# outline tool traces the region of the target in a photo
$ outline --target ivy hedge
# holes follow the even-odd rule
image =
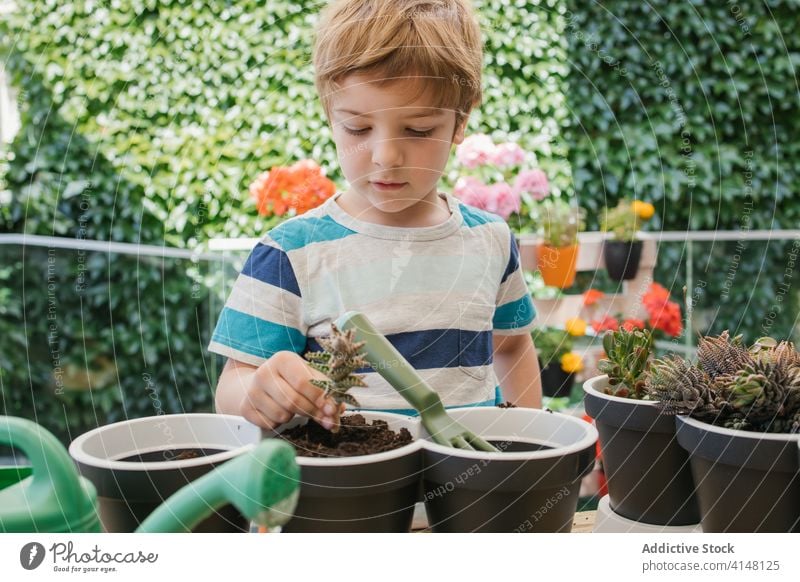
[[[246,188],[259,172],[311,156],[343,187],[332,139],[312,84],[310,33],[321,3],[304,1],[88,0],[32,0],[22,3],[0,23],[4,64],[21,96],[22,128],[0,163],[0,229],[4,231],[201,249],[214,237],[258,236],[277,222],[258,216]],[[797,176],[797,146],[790,138],[800,118],[788,78],[797,59],[797,9],[789,2],[770,2],[736,18],[728,4],[716,8],[696,3],[580,3],[574,0],[481,0],[475,2],[485,39],[485,102],[470,120],[470,129],[513,140],[535,153],[557,192],[576,194],[592,218],[603,204],[633,193],[660,206],[658,228],[735,228],[750,190],[753,200],[750,227],[784,227],[797,221],[798,204],[789,187]],[[219,268],[189,261],[141,259],[98,253],[5,250],[0,275],[0,373],[4,411],[35,418],[65,438],[84,428],[127,416],[210,409],[219,361],[204,350],[225,290]],[[83,383],[100,382],[91,389],[59,390],[47,314],[55,304],[59,363],[94,372]],[[750,291],[754,277],[743,260],[729,289],[731,299]],[[776,291],[761,286],[752,295],[748,313],[762,314]],[[775,276],[785,267],[787,248],[771,248],[763,267]],[[672,244],[664,250],[663,275],[674,273],[683,256]],[[717,322],[727,323],[741,308],[723,300]],[[726,280],[708,272],[708,296]],[[731,254],[718,244],[715,268]],[[743,329],[755,331],[760,322],[742,320]],[[690,157],[685,152],[682,131],[688,131]],[[791,328],[780,321],[772,328],[782,333]],[[749,37],[741,37],[743,23],[752,27]],[[706,267],[700,255],[694,272]]]
[[[33,0],[23,3],[0,25],[5,65],[21,95],[22,129],[9,149],[3,188],[10,199],[0,214],[2,231],[201,248],[213,237],[257,236],[276,222],[258,217],[246,188],[260,171],[308,157],[315,159],[339,185],[344,185],[327,125],[314,89],[310,41],[320,2],[260,1],[120,0],[98,1]],[[0,327],[4,407],[7,412],[36,418],[62,436],[124,416],[210,409],[219,361],[204,350],[225,290],[215,269],[174,261],[162,264],[94,253],[86,292],[73,292],[80,265],[77,253],[59,253],[56,273],[30,268],[48,255],[17,250],[2,278],[7,303]],[[566,63],[559,1],[533,3],[498,1],[476,2],[487,45],[484,107],[472,118],[471,129],[513,139],[535,152],[558,190],[567,190],[570,180],[564,139]],[[54,278],[61,360],[73,367],[94,370],[103,362],[114,362],[114,374],[97,376],[108,384],[88,390],[58,390],[48,338],[47,283]],[[150,383],[158,387],[158,406]]]
[[[800,197],[796,194],[800,170],[800,108],[795,70],[800,63],[800,4],[789,0],[769,0],[762,2],[629,2],[622,0],[587,2],[567,0],[564,18],[570,65],[568,103],[571,115],[567,139],[575,189],[590,218],[590,228],[604,205],[612,205],[623,196],[640,198],[654,203],[658,212],[648,230],[741,230],[796,228],[800,217]],[[735,242],[694,244],[695,306],[702,331],[716,333],[728,327],[744,333],[751,341],[766,333],[791,337],[800,308],[797,283],[791,284],[795,242]],[[656,278],[675,291],[683,287],[687,249],[674,243],[661,246]]]

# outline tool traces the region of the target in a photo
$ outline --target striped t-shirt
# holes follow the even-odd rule
[[[446,407],[495,403],[497,380],[492,365],[492,333],[506,335],[530,333],[535,313],[520,267],[518,249],[507,224],[496,215],[464,205],[449,194],[438,194],[448,202],[450,218],[435,226],[408,228],[385,226],[356,219],[336,204],[340,191],[317,208],[286,221],[265,235],[250,253],[222,311],[208,350],[256,366],[280,350],[288,350],[301,354],[322,349],[316,339],[330,334],[330,323],[349,310],[363,312],[441,397]],[[408,403],[372,368],[364,368],[366,387],[350,390],[363,409],[409,409]]]

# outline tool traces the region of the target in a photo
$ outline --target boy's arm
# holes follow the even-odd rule
[[[500,384],[503,399],[521,407],[541,408],[542,402],[542,391],[540,373],[537,355],[530,333],[514,335],[503,335],[495,333],[493,337],[493,359],[494,369]]]

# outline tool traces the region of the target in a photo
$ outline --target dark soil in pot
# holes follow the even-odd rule
[[[406,532],[410,530],[422,474],[420,443],[417,439],[419,432],[419,421],[414,418],[396,414],[365,411],[359,414],[343,416],[340,434],[333,434],[305,418],[297,418],[274,431],[271,437],[299,439],[294,445],[299,455],[305,450],[320,453],[313,456],[297,456],[301,471],[300,497],[293,518],[282,528],[285,532]],[[357,453],[371,448],[377,452],[365,454]]]
[[[156,416],[125,421],[97,428],[75,439],[69,450],[81,473],[93,483],[97,490],[99,507],[103,528],[109,532],[132,532],[157,507],[171,495],[189,483],[259,443],[261,430],[240,417],[214,414],[179,414]],[[250,524],[233,506],[226,506],[205,520],[193,532],[247,532]]]
[[[598,376],[587,381],[584,387],[585,395],[584,403],[587,414],[594,419],[600,438],[603,465],[607,480],[611,509],[622,517],[647,524],[669,526],[699,524],[700,518],[688,455],[680,446],[676,438],[674,418],[660,414],[653,402],[611,396],[601,393],[607,382],[606,376]]]
[[[373,454],[396,449],[412,442],[412,437],[407,428],[401,428],[398,433],[391,430],[386,421],[377,419],[370,423],[360,414],[342,416],[338,432],[331,432],[312,420],[303,425],[299,425],[281,432],[280,437],[292,444],[295,448],[298,456],[313,457],[346,457]]]
[[[452,449],[426,440],[423,448],[425,500],[429,523],[433,532],[570,532],[577,505],[580,481],[593,467],[597,431],[589,424],[570,416],[523,408],[485,408],[449,410],[456,420],[494,444],[502,452],[490,453]]]
[[[724,428],[707,424],[691,418],[677,417],[677,438],[680,444],[690,455],[692,472],[698,485],[698,496],[702,518],[701,523],[704,532],[779,533],[800,532],[800,465],[798,461],[797,435],[762,433]]]
[[[642,241],[624,242],[626,241],[605,241],[603,250],[606,269],[610,278],[615,281],[631,280],[635,278],[637,274],[641,258],[642,248]]]

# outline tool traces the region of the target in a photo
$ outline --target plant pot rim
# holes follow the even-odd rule
[[[408,444],[393,450],[373,454],[342,457],[308,457],[297,455],[295,460],[300,467],[325,467],[348,466],[379,463],[389,461],[415,453],[420,450],[422,443],[420,435],[421,424],[418,418],[396,413],[360,410],[346,410],[345,414],[359,414],[368,420],[381,420],[394,421],[404,425],[411,432],[413,440]],[[265,438],[273,438],[282,430],[307,423],[309,418],[299,416],[273,430],[266,430],[262,433]]]
[[[796,441],[800,448],[800,435],[796,434],[767,433],[737,429],[732,429],[711,424],[683,415],[676,415],[677,421],[684,423],[689,426],[725,436],[751,438],[755,439],[779,442],[789,442]]]
[[[140,425],[168,423],[172,421],[190,419],[188,420],[218,421],[223,425],[246,425],[254,431],[258,428],[240,416],[212,413],[178,413],[180,414],[159,415],[121,421],[98,427],[77,437],[69,446],[69,453],[75,462],[95,468],[116,471],[170,471],[221,463],[237,456],[255,447],[255,443],[250,443],[215,454],[183,460],[148,461],[142,462],[113,460],[95,456],[86,450],[87,445],[94,439],[102,439],[105,433],[125,425],[132,427]],[[169,444],[170,448],[185,448],[189,447],[214,448],[212,443],[184,443],[179,441]],[[164,450],[164,445],[148,447],[135,451],[140,455],[155,451]]]
[[[422,446],[427,451],[453,457],[472,460],[482,460],[515,462],[547,459],[555,457],[562,457],[581,452],[589,447],[593,447],[598,439],[598,433],[595,427],[582,419],[558,412],[547,412],[540,409],[518,408],[503,409],[502,415],[528,415],[534,417],[544,414],[552,418],[558,418],[566,424],[573,424],[585,430],[584,436],[578,441],[566,446],[551,442],[536,441],[552,449],[524,452],[491,452],[464,450],[446,446],[433,442],[427,433],[422,436]],[[485,440],[500,441],[506,439],[525,442],[515,435],[504,434],[501,429],[495,433],[483,434],[479,435]],[[448,412],[466,411],[467,414],[497,414],[497,408],[493,407],[475,408],[452,409]],[[530,424],[535,424],[537,420],[533,417]]]
[[[616,396],[607,394],[596,389],[594,386],[608,380],[608,376],[604,374],[587,379],[584,383],[583,388],[584,392],[593,396],[615,402],[626,403],[633,405],[648,406],[654,407],[658,401],[650,400],[643,400]]]

